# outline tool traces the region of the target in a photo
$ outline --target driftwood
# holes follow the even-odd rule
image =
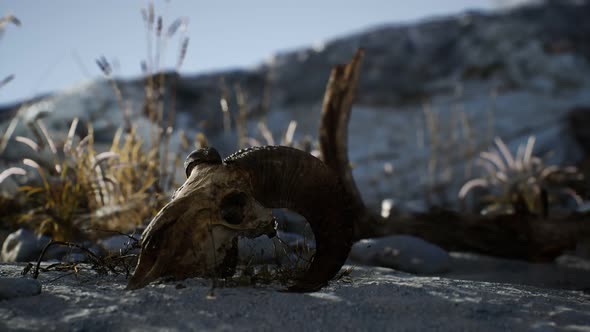
[[[566,217],[546,219],[542,219],[534,215],[503,215],[492,217],[487,217],[475,215],[462,215],[454,211],[440,210],[416,216],[390,220],[378,230],[379,225],[372,225],[376,235],[395,234],[407,234],[417,236],[441,246],[447,250],[476,252],[494,256],[538,262],[551,261],[568,250],[575,249],[577,242],[590,240],[590,216],[581,214],[573,214]]]
[[[319,132],[319,142],[322,160],[343,180],[343,184],[350,198],[350,209],[359,219],[354,226],[355,239],[359,239],[371,234],[366,225],[374,224],[377,219],[369,213],[362,199],[354,180],[348,157],[348,124],[356,91],[364,50],[359,48],[353,57],[351,63],[333,66],[324,97]]]
[[[490,217],[475,215],[463,215],[453,211],[437,210],[430,213],[406,217],[383,219],[368,209],[364,203],[354,181],[347,152],[347,129],[359,75],[364,50],[359,49],[349,64],[334,66],[325,93],[319,133],[320,151],[324,162],[337,173],[344,183],[345,190],[349,193],[352,206],[357,216],[357,222],[355,226],[355,239],[394,234],[408,234],[423,238],[448,250],[476,252],[494,256],[535,261],[550,261],[567,250],[573,249],[579,241],[590,241],[590,215],[575,214],[560,218],[543,218],[523,211],[519,214]]]

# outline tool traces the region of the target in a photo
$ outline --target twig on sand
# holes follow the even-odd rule
[[[51,246],[58,245],[66,246],[72,248],[76,248],[84,252],[87,256],[93,260],[96,265],[109,270],[116,275],[117,273],[116,269],[104,259],[93,252],[89,249],[81,245],[74,243],[62,241],[52,241],[46,245],[43,250],[37,261],[37,263],[33,274],[33,278],[37,279],[39,274],[41,262],[47,251]]]

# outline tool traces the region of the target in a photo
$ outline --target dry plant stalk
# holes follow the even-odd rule
[[[83,245],[76,243],[61,241],[50,241],[43,249],[34,266],[33,273],[33,279],[37,279],[40,272],[46,272],[51,270],[68,271],[74,271],[69,273],[48,281],[49,283],[72,274],[78,274],[83,268],[79,267],[81,263],[90,263],[92,270],[100,274],[108,274],[109,272],[116,275],[123,274],[128,278],[131,273],[132,265],[137,260],[137,255],[129,252],[138,248],[138,240],[132,236],[118,232],[114,232],[128,237],[129,241],[119,253],[102,256],[97,254]],[[85,255],[86,259],[79,262],[62,262],[54,263],[41,268],[41,263],[48,249],[54,246],[63,246],[81,251]],[[33,268],[33,264],[29,263],[24,269],[21,274],[24,276]],[[108,232],[114,233],[109,230]]]
[[[8,24],[12,24],[16,26],[21,26],[21,21],[15,16],[10,14],[8,15],[3,16],[5,17],[0,17],[0,39],[2,36],[5,28]],[[13,80],[16,77],[12,74],[10,74],[0,80],[0,89]]]
[[[247,104],[247,96],[239,84],[236,84],[234,87],[237,102],[238,112],[235,123],[236,123],[236,128],[238,135],[238,147],[241,149],[246,147],[248,142],[247,133],[247,117],[248,113]]]
[[[150,121],[150,140],[148,145],[154,161],[158,165],[157,172],[157,180],[154,184],[158,192],[164,192],[171,189],[169,184],[174,183],[174,175],[170,173],[169,167],[172,159],[172,165],[179,157],[178,155],[170,159],[170,140],[174,130],[176,111],[176,91],[180,69],[185,59],[189,43],[189,39],[185,32],[188,24],[188,17],[178,17],[164,29],[164,18],[156,13],[153,1],[149,1],[147,8],[141,10],[146,32],[147,58],[140,63],[145,80],[144,86],[145,94],[143,112]],[[102,57],[96,61],[110,83],[115,94],[125,121],[125,131],[129,132],[132,128],[130,103],[125,101],[118,85],[112,75],[112,67],[106,58]],[[178,32],[180,34],[178,53],[170,86],[169,104],[165,105],[166,81],[167,76],[163,66],[167,45]],[[167,118],[164,119],[165,110],[168,106]]]

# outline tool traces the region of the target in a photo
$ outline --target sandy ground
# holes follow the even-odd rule
[[[177,331],[195,330],[218,331],[276,330],[287,331],[379,331],[383,330],[410,331],[432,330],[443,331],[561,331],[590,331],[590,293],[579,291],[547,289],[530,286],[432,277],[418,277],[389,269],[354,266],[352,273],[319,292],[306,294],[283,293],[271,286],[227,288],[215,288],[213,299],[207,296],[211,287],[207,280],[196,279],[152,285],[136,291],[126,291],[124,277],[97,276],[89,272],[83,273],[77,278],[70,276],[49,282],[64,273],[58,272],[41,273],[40,280],[43,287],[41,295],[0,301],[0,330],[117,331],[127,330],[146,331],[164,330]],[[0,277],[17,277],[24,264],[0,264]]]
[[[579,290],[590,291],[590,261],[571,255],[564,255],[549,263],[533,263],[487,256],[470,253],[451,252],[451,270],[441,275],[447,278],[478,281],[482,281],[502,283],[523,284],[537,287],[559,289]]]

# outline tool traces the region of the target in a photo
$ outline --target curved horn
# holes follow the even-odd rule
[[[185,172],[188,179],[193,169],[193,168],[199,164],[207,163],[208,164],[221,164],[222,162],[220,155],[216,149],[211,147],[201,148],[202,149],[195,150],[188,155],[184,163]]]
[[[349,209],[348,199],[338,178],[323,162],[307,153],[293,148],[280,146],[267,146],[242,150],[224,159],[224,164],[237,166],[250,174],[255,197],[260,203],[270,208],[288,208],[304,216],[312,228],[316,242],[316,252],[309,268],[294,286],[290,287],[289,291],[314,291],[325,285],[340,269],[346,260],[352,243],[354,214]]]

